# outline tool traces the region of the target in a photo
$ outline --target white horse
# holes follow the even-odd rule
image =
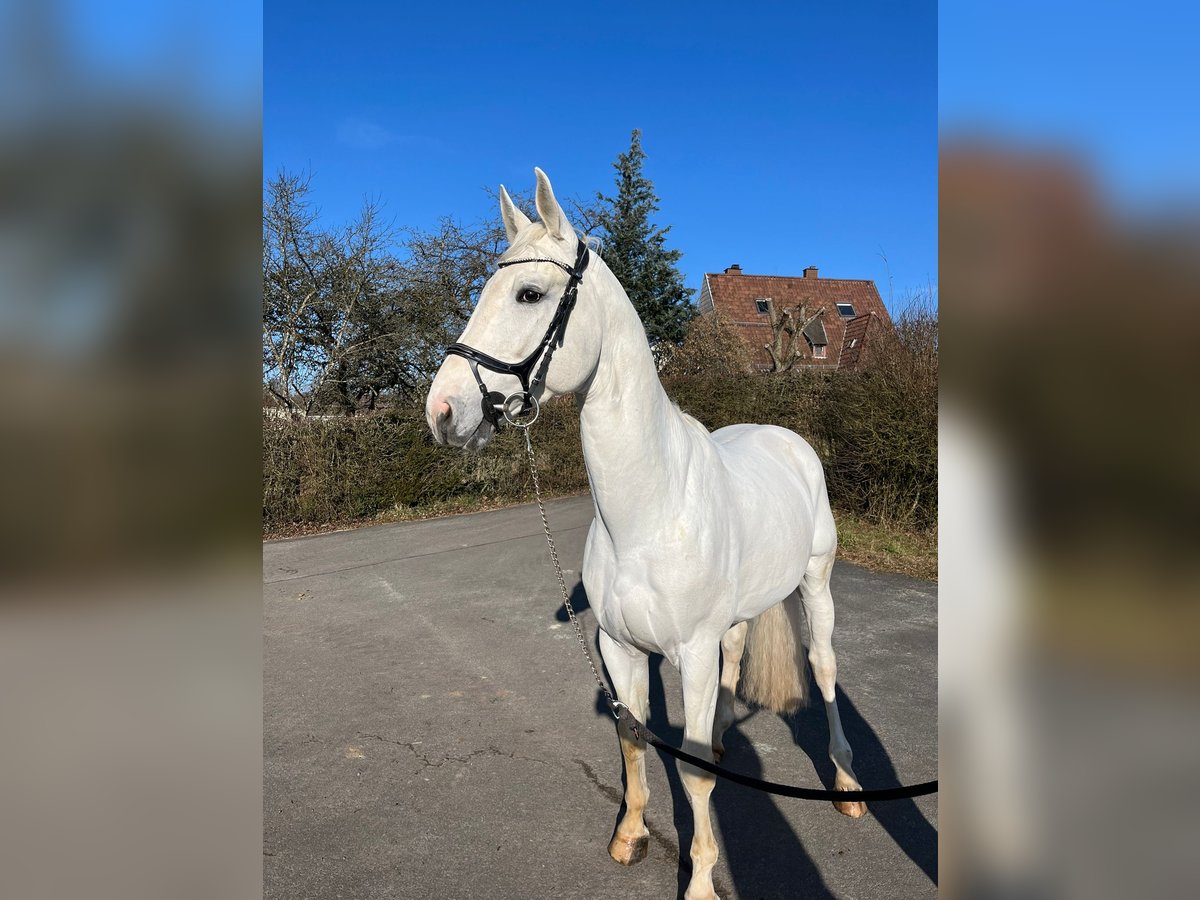
[[[533,391],[541,400],[573,392],[580,407],[582,445],[596,513],[584,552],[583,583],[600,628],[599,646],[618,697],[641,722],[648,716],[648,653],[660,653],[681,671],[685,710],[685,750],[704,759],[720,759],[723,733],[734,720],[733,702],[747,645],[747,671],[742,690],[748,699],[779,712],[793,711],[806,697],[801,632],[807,622],[808,659],[825,703],[838,790],[860,790],[835,700],[836,664],[831,642],[835,610],[828,585],[838,543],[821,464],[813,449],[798,435],[776,426],[736,425],[711,433],[675,406],[662,388],[642,324],[620,283],[597,255],[591,253],[563,339]],[[509,243],[460,340],[493,360],[526,360],[548,343],[559,298],[570,285],[578,241],[543,172],[535,168],[537,224],[515,207],[502,185],[499,204]],[[477,448],[489,441],[494,427],[480,404],[481,388],[507,395],[523,389],[519,378],[449,355],[433,381],[425,412],[437,442]],[[645,857],[649,832],[642,817],[648,796],[643,744],[621,727],[620,740],[626,772],[626,811],[608,847],[613,859],[629,866]],[[681,778],[693,810],[692,873],[685,900],[715,897],[711,873],[718,856],[708,801],[716,779],[700,769],[681,763]],[[834,803],[842,813],[857,817],[866,812],[864,803]]]

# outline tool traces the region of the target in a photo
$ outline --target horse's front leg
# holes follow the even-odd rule
[[[682,654],[680,667],[683,684],[685,720],[684,750],[706,761],[713,761],[713,729],[719,682],[719,643],[713,642],[711,646],[690,646]],[[682,781],[692,807],[694,820],[694,834],[691,848],[692,874],[684,900],[717,900],[712,880],[712,870],[718,858],[718,850],[710,814],[710,796],[715,784],[715,777],[707,772],[682,762],[679,766]]]
[[[633,865],[646,857],[650,832],[644,822],[644,810],[648,797],[645,761],[645,743],[633,737],[621,720],[618,729],[625,770],[625,813],[618,825],[609,846],[610,857],[624,865]],[[645,722],[648,712],[648,657],[638,649],[621,646],[601,630],[599,638],[601,653],[619,699],[639,721]]]

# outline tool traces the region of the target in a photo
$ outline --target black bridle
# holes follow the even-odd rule
[[[535,409],[537,402],[532,392],[543,382],[554,350],[562,345],[568,319],[576,301],[577,290],[589,261],[588,245],[580,239],[576,259],[573,267],[552,258],[522,258],[499,263],[497,268],[524,263],[545,262],[560,266],[570,277],[555,313],[542,340],[526,358],[516,363],[505,362],[457,341],[447,348],[446,355],[457,355],[466,359],[483,396],[482,409],[484,418],[498,429],[503,420],[515,421],[515,417]],[[497,391],[489,391],[478,370],[479,365],[496,373],[516,376],[521,384],[522,390],[506,397]],[[514,406],[518,400],[521,404],[519,410]]]

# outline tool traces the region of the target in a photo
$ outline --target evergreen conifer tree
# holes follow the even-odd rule
[[[657,227],[651,218],[659,209],[652,182],[644,176],[642,169],[646,155],[642,149],[640,129],[634,129],[628,152],[619,154],[615,164],[617,194],[613,197],[597,194],[601,207],[596,220],[605,233],[603,258],[626,290],[644,326],[651,346],[660,361],[683,341],[694,313],[690,300],[693,290],[684,286],[683,277],[676,267],[683,254],[678,250],[665,248],[665,238],[671,226]]]

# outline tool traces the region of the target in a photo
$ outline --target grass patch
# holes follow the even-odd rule
[[[891,572],[928,580],[937,580],[937,529],[925,532],[872,522],[856,514],[835,511],[839,535],[839,558],[875,571]],[[277,540],[342,531],[382,524],[420,520],[500,509],[531,502],[532,498],[458,496],[417,507],[396,506],[371,516],[326,523],[293,523],[264,530],[263,540]],[[570,492],[554,492],[545,496],[546,501],[576,494]]]
[[[331,533],[384,524],[411,521],[418,521],[449,516],[503,509],[534,502],[536,498],[530,497],[515,497],[457,496],[444,500],[435,501],[423,506],[411,507],[397,506],[380,512],[372,516],[321,523],[289,523],[263,529],[263,540],[268,541]],[[543,493],[545,502],[574,494],[562,492]]]
[[[839,558],[875,571],[893,572],[927,580],[936,580],[938,576],[937,537],[936,525],[926,531],[893,524],[882,524],[857,514],[834,510],[839,536]]]

